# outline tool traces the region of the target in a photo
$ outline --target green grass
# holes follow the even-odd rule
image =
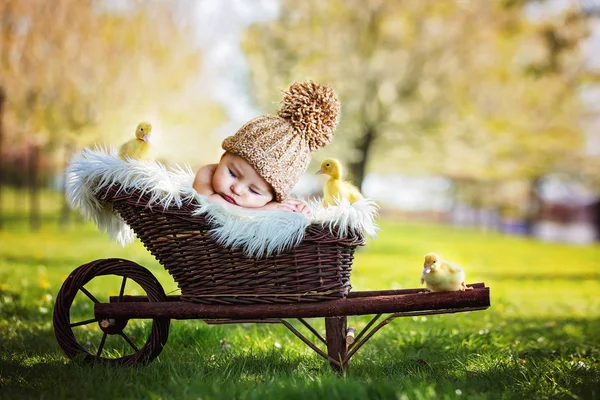
[[[86,364],[66,358],[53,336],[52,315],[54,298],[67,275],[79,265],[98,258],[115,257],[126,258],[142,264],[156,275],[167,293],[176,290],[176,283],[138,243],[124,248],[98,233],[92,225],[80,223],[59,229],[53,200],[44,202],[44,222],[41,232],[29,233],[24,213],[8,195],[4,197],[6,210],[10,215],[0,236],[0,398],[146,398],[339,399],[396,398],[401,399],[600,398],[600,255],[600,246],[581,247],[537,242],[527,239],[442,226],[382,221],[380,237],[356,253],[352,280],[354,290],[367,290],[418,287],[423,254],[434,250],[466,267],[469,282],[483,281],[491,287],[492,307],[486,311],[397,319],[377,333],[352,359],[350,372],[342,377],[332,372],[327,363],[281,325],[207,325],[200,321],[172,321],[168,343],[158,360],[145,367],[128,368]],[[348,322],[360,329],[370,317],[352,318]],[[310,320],[319,331],[324,329],[322,321]],[[226,348],[219,343],[225,337],[230,347]]]

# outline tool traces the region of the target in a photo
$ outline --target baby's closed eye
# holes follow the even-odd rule
[[[237,178],[237,176],[229,167],[228,169],[230,176],[234,177],[232,178]]]

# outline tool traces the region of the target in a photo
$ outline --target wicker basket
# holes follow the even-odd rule
[[[112,203],[114,208],[134,231],[144,245],[172,275],[180,288],[182,300],[196,303],[211,304],[289,303],[296,302],[316,302],[346,297],[351,288],[350,276],[355,247],[364,244],[364,237],[360,234],[340,239],[319,224],[308,225],[302,243],[287,251],[259,259],[248,257],[239,250],[228,249],[219,245],[209,232],[211,227],[203,216],[191,216],[198,205],[194,202],[181,206],[165,209],[156,205],[148,206],[149,196],[136,191],[125,193],[114,186],[99,193],[99,198]]]

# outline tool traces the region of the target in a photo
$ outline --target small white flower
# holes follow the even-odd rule
[[[590,366],[586,365],[583,361],[578,361],[576,365],[578,367],[576,368],[588,370],[590,369]]]
[[[279,343],[278,342],[274,342],[274,347],[278,348],[278,349],[282,347],[283,346]]]
[[[462,395],[462,391],[460,389],[456,389],[455,392],[455,394],[459,396]]]

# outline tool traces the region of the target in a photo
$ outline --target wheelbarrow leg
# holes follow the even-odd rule
[[[347,316],[342,316],[340,317],[325,317],[326,338],[328,355],[334,359],[340,362],[346,358],[347,352],[346,336],[347,324]],[[340,366],[330,363],[332,368],[337,372],[348,371],[349,366],[347,361]]]

